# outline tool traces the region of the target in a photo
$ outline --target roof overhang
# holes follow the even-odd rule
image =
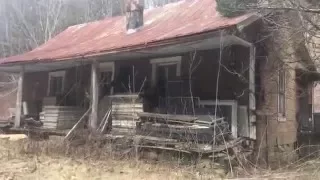
[[[300,59],[299,63],[297,65],[296,69],[298,73],[303,76],[307,76],[310,81],[319,81],[320,79],[320,74],[318,70],[317,69],[315,62],[313,61],[307,48],[303,43],[301,43],[296,50],[296,52],[298,56]]]
[[[182,54],[184,53],[202,50],[216,49],[227,46],[234,45],[250,46],[251,44],[242,39],[233,35],[227,33],[223,30],[215,32],[211,37],[205,36],[196,40],[186,41],[175,41],[174,43],[162,45],[159,46],[140,49],[133,50],[101,54],[93,56],[77,57],[79,58],[64,60],[57,61],[39,62],[19,63],[11,64],[0,66],[0,71],[11,72],[19,72],[22,66],[24,66],[25,71],[28,72],[53,71],[61,69],[65,69],[73,67],[82,65],[89,64],[93,61],[105,62],[126,60],[130,60],[142,58],[147,58],[164,57]]]

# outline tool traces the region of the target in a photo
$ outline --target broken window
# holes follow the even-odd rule
[[[285,96],[285,91],[286,83],[285,76],[286,74],[284,69],[283,68],[279,70],[278,85],[278,111],[280,118],[284,118],[285,116],[286,109]]]

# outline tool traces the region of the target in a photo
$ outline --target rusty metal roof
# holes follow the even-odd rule
[[[168,40],[216,30],[233,26],[248,18],[250,15],[244,15],[239,17],[231,18],[222,17],[216,10],[216,4],[215,0],[186,0],[166,5],[162,7],[149,10],[145,10],[144,17],[144,26],[134,33],[128,34],[125,27],[125,17],[123,16],[109,18],[99,21],[72,26],[67,29],[41,46],[31,51],[21,55],[5,58],[0,60],[0,64],[6,64],[26,62],[47,62],[72,59],[87,56],[93,56],[99,54],[105,54],[131,50],[135,48],[142,48],[149,47],[150,44],[156,44]]]

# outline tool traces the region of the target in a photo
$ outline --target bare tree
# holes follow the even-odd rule
[[[320,22],[319,18],[320,14],[320,5],[317,1],[311,0],[285,0],[281,1],[273,0],[217,0],[218,5],[217,9],[225,16],[234,16],[248,12],[258,12],[266,23],[270,33],[275,33],[283,31],[289,32],[289,37],[294,38],[299,43],[303,42],[307,45],[308,49],[312,56],[314,62],[319,62],[320,30]],[[268,36],[273,36],[269,34]]]
[[[21,1],[13,0],[11,1],[4,1],[2,5],[3,9],[0,13],[1,22],[1,27],[0,32],[5,35],[0,41],[5,56],[8,56],[23,52],[32,49],[49,40],[57,31],[60,27],[60,20],[63,7],[63,0],[39,0]]]

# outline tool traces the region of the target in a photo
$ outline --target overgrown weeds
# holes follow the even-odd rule
[[[314,157],[311,159],[302,159],[275,170],[259,168],[245,159],[240,154],[238,155],[239,163],[234,169],[234,177],[228,176],[227,172],[217,164],[213,167],[208,165],[209,161],[202,161],[195,167],[187,156],[181,154],[165,153],[161,153],[151,150],[141,152],[140,160],[137,160],[133,149],[128,146],[125,146],[123,142],[110,142],[97,140],[97,137],[90,137],[82,133],[87,139],[75,139],[69,142],[65,141],[62,137],[52,137],[48,140],[37,140],[23,139],[15,141],[11,141],[6,139],[0,141],[0,161],[3,160],[10,162],[11,160],[25,158],[29,161],[35,162],[34,158],[44,158],[63,159],[67,162],[80,162],[96,168],[101,168],[109,173],[116,172],[122,172],[116,169],[125,167],[131,171],[142,173],[152,173],[170,171],[182,173],[174,177],[189,179],[212,179],[223,178],[246,179],[319,179],[320,175],[319,170],[320,158]]]

